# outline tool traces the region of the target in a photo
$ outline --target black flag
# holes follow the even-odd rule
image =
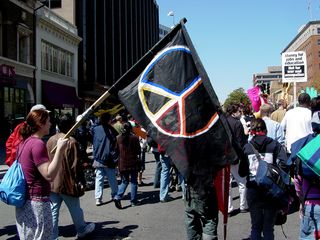
[[[157,52],[151,61],[146,62],[138,78],[118,93],[121,101],[132,115],[147,131],[149,135],[163,147],[171,158],[182,175],[187,179],[192,176],[205,176],[212,183],[214,172],[235,160],[235,154],[230,142],[229,134],[224,117],[220,110],[220,104],[207,75],[182,22],[181,27],[167,45]]]

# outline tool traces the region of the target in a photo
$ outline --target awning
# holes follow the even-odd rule
[[[76,93],[76,89],[73,87],[68,86],[55,83],[47,81],[42,81],[42,86],[43,100],[53,106],[61,108],[62,107],[74,107],[79,108],[82,104],[82,102],[78,97]]]

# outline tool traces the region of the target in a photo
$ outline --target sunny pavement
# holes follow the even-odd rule
[[[159,189],[154,189],[152,184],[153,180],[155,164],[152,153],[146,153],[146,169],[143,175],[143,180],[148,186],[139,187],[138,192],[138,197],[142,204],[133,208],[130,205],[129,195],[127,193],[122,203],[124,209],[118,210],[110,200],[110,189],[106,187],[104,193],[104,205],[97,207],[94,200],[94,190],[89,190],[81,199],[81,205],[83,209],[86,221],[96,223],[96,231],[88,236],[86,239],[111,239],[116,240],[125,239],[146,240],[150,239],[161,240],[181,240],[186,238],[184,223],[184,204],[181,198],[181,192],[172,192],[173,201],[165,203],[159,203]],[[241,213],[229,218],[227,229],[227,239],[234,240],[248,239],[250,232],[250,217],[249,213]],[[0,205],[0,239],[17,239],[16,234],[14,211],[14,207],[8,206],[1,202]],[[289,240],[298,239],[299,225],[298,214],[297,212],[288,216],[287,222],[283,227],[284,235],[280,226],[275,226],[275,239],[279,240],[286,239],[284,233]],[[60,211],[60,239],[76,239],[76,235],[69,212],[65,205],[63,204]],[[223,230],[222,215],[220,214],[218,227],[219,239],[223,239]],[[235,207],[239,206],[238,188],[233,188],[235,199]],[[0,164],[0,177],[8,167]],[[130,191],[130,184],[126,192]]]

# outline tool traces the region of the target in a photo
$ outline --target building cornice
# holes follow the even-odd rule
[[[35,66],[18,62],[14,60],[2,57],[1,55],[0,57],[0,64],[4,64],[9,65],[15,68],[15,73],[18,75],[27,77],[32,78],[34,77],[33,72],[34,74]]]
[[[78,46],[82,39],[82,38],[63,29],[56,24],[47,19],[43,18],[40,18],[39,23],[39,28],[46,32],[50,33],[54,35],[58,38],[63,40],[63,41],[71,43],[73,45]]]
[[[77,35],[77,30],[76,26],[75,26],[64,19],[57,15],[49,9],[43,8],[44,9],[40,9],[37,13],[37,17],[39,25],[39,26],[42,30],[52,34],[61,39],[74,45],[78,46],[82,39],[82,38]]]
[[[287,51],[294,43],[298,41],[307,30],[307,29],[311,27],[309,26],[316,25],[318,24],[320,27],[320,21],[311,21],[307,23],[299,32],[294,38],[285,48],[281,53],[283,53]],[[299,44],[302,45],[302,44],[303,43]]]

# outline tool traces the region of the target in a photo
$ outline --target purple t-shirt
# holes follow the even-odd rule
[[[17,158],[22,150],[22,152],[19,158],[20,163],[26,179],[28,188],[28,192],[27,199],[36,198],[41,199],[50,195],[50,182],[48,181],[42,176],[37,167],[44,163],[49,161],[47,149],[45,143],[40,139],[36,137],[30,137],[19,145],[19,149],[17,154]]]

